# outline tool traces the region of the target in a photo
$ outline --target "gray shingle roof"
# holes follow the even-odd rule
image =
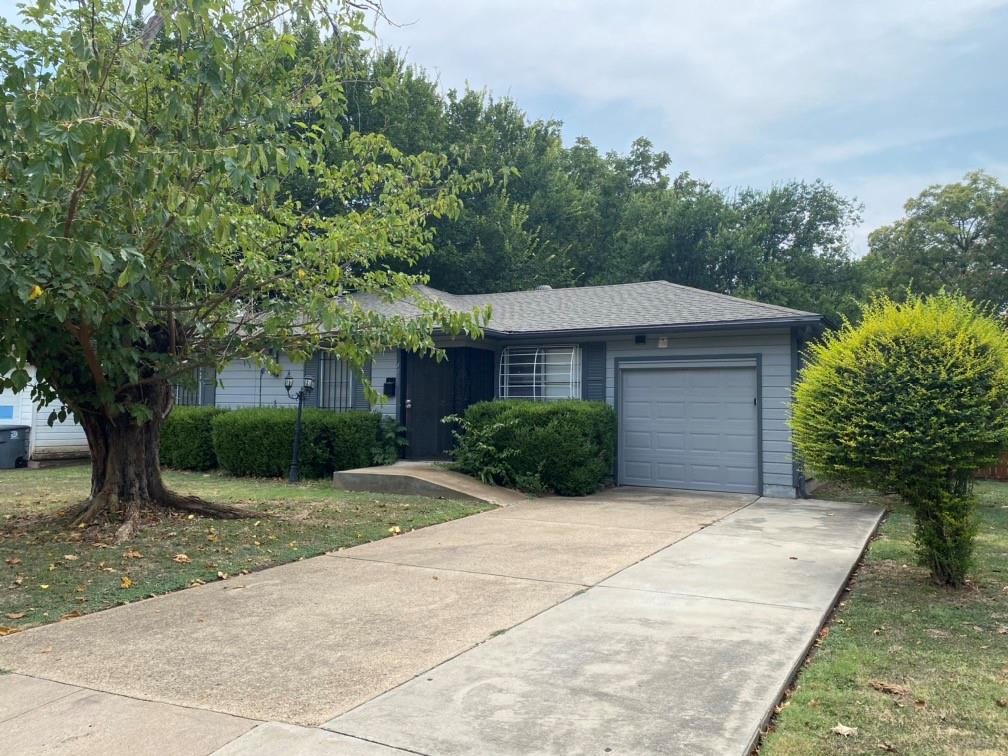
[[[469,311],[476,307],[490,305],[493,311],[486,332],[513,335],[550,333],[602,331],[710,326],[715,327],[765,325],[819,322],[818,314],[738,298],[662,281],[626,284],[469,295],[455,295],[425,286],[415,287],[423,297],[439,300],[456,311]],[[357,297],[361,305],[385,314],[410,316],[418,311],[414,305],[404,302],[386,303],[373,296]]]

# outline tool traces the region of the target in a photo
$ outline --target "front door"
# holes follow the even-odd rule
[[[401,409],[410,444],[405,455],[412,459],[431,459],[444,458],[453,444],[452,429],[441,421],[449,414],[460,414],[472,403],[493,398],[493,353],[488,350],[460,347],[445,349],[447,358],[439,361],[409,353],[402,354],[402,378],[404,385]]]

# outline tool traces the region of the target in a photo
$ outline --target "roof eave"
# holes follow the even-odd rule
[[[709,331],[783,329],[799,326],[821,326],[824,319],[818,315],[811,314],[792,317],[699,322],[693,323],[634,325],[569,329],[555,329],[520,331],[505,331],[489,328],[484,329],[485,336],[503,339],[509,339],[547,337],[576,337],[665,333],[679,333]]]

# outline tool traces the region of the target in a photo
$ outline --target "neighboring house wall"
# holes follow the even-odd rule
[[[16,394],[8,390],[0,392],[0,423],[27,425],[31,427],[30,440],[30,458],[36,460],[85,457],[88,455],[87,441],[82,427],[75,422],[72,414],[63,422],[56,421],[51,427],[47,422],[51,412],[60,408],[61,404],[57,402],[37,410],[31,398],[31,383],[24,390]],[[34,381],[34,370],[30,370],[32,383]]]
[[[682,337],[668,336],[668,347],[658,348],[659,334],[647,336],[646,344],[635,344],[633,336],[606,341],[606,401],[614,406],[616,381],[615,366],[617,360],[638,357],[715,357],[721,355],[760,354],[762,391],[760,405],[762,428],[762,462],[763,496],[795,497],[792,449],[788,424],[792,389],[792,367],[791,336],[788,330],[728,334],[708,333],[701,336]]]

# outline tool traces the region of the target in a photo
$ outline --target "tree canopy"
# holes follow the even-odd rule
[[[432,349],[431,329],[479,331],[481,314],[460,315],[426,302],[423,316],[412,321],[365,312],[347,296],[361,291],[410,298],[416,277],[407,272],[429,249],[433,231],[428,220],[457,215],[460,191],[470,191],[480,171],[463,178],[449,171],[446,157],[430,151],[402,151],[380,132],[349,129],[344,80],[356,77],[356,59],[339,44],[302,45],[291,25],[316,27],[333,40],[361,32],[363,19],[355,9],[318,0],[263,0],[235,5],[224,0],[173,0],[152,7],[107,0],[84,3],[42,0],[24,9],[20,26],[0,23],[0,387],[23,388],[31,365],[37,370],[36,400],[60,400],[84,426],[93,455],[93,493],[86,515],[148,503],[197,508],[204,505],[164,492],[157,470],[157,439],[161,421],[171,408],[171,382],[184,381],[197,368],[245,358],[271,365],[278,350],[300,357],[322,348],[360,366],[375,350],[396,346],[417,350]],[[313,197],[308,203],[296,195],[296,178],[311,183]]]
[[[991,176],[981,171],[967,173],[962,181],[928,187],[905,204],[905,216],[891,225],[881,227],[870,234],[870,252],[864,261],[872,286],[898,294],[902,288],[922,293],[935,293],[941,290],[960,292],[976,302],[988,302],[1003,313],[1008,309],[1008,189]]]

